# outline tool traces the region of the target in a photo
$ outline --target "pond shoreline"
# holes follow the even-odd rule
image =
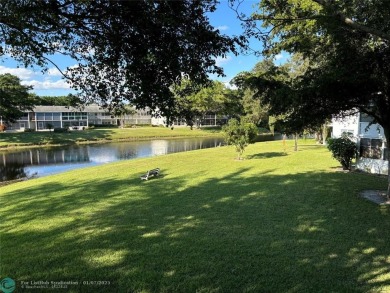
[[[0,146],[0,151],[12,151],[21,149],[32,148],[45,148],[65,146],[80,145],[87,145],[102,144],[118,142],[146,141],[154,140],[159,139],[165,139],[169,140],[174,139],[197,138],[203,138],[218,137],[222,138],[222,134],[217,134],[213,135],[206,135],[184,136],[179,135],[175,136],[153,136],[137,137],[133,137],[113,139],[105,139],[87,140],[83,140],[72,142],[49,143],[33,144],[21,144]]]
[[[125,160],[166,154],[200,149],[220,146],[224,144],[222,136],[214,136],[190,137],[157,137],[129,139],[102,140],[89,142],[85,141],[81,143],[58,145],[42,145],[14,148],[8,148],[3,151],[0,150],[0,169],[1,175],[0,182],[6,182],[11,183],[30,179],[30,177],[40,177],[63,172],[74,169],[121,160]]]
[[[12,184],[20,182],[25,181],[32,179],[39,178],[35,176],[29,176],[31,177],[25,176],[27,177],[24,177],[16,179],[5,181],[0,181],[0,187],[1,187]]]

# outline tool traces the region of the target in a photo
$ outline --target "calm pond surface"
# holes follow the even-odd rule
[[[74,169],[102,164],[120,160],[124,160],[161,155],[200,149],[216,147],[224,144],[223,138],[189,138],[187,139],[163,139],[147,141],[121,142],[105,144],[79,145],[45,148],[36,148],[13,151],[0,152],[0,181],[4,181],[13,180],[25,177],[36,176],[41,177]]]

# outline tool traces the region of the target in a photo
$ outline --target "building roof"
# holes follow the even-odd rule
[[[106,110],[101,107],[97,105],[90,105],[86,106],[75,107],[61,106],[35,106],[33,110],[35,112],[97,112],[101,113],[103,112],[107,112],[107,110]]]

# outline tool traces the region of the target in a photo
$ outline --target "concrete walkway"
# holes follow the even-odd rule
[[[386,193],[385,191],[375,190],[365,190],[360,193],[360,195],[361,197],[366,199],[379,205],[390,205],[390,200],[386,197]]]

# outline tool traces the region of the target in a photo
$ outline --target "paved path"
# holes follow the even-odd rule
[[[365,190],[360,193],[360,196],[377,204],[382,205],[390,205],[390,200],[386,197],[386,193],[385,191],[373,190]]]

